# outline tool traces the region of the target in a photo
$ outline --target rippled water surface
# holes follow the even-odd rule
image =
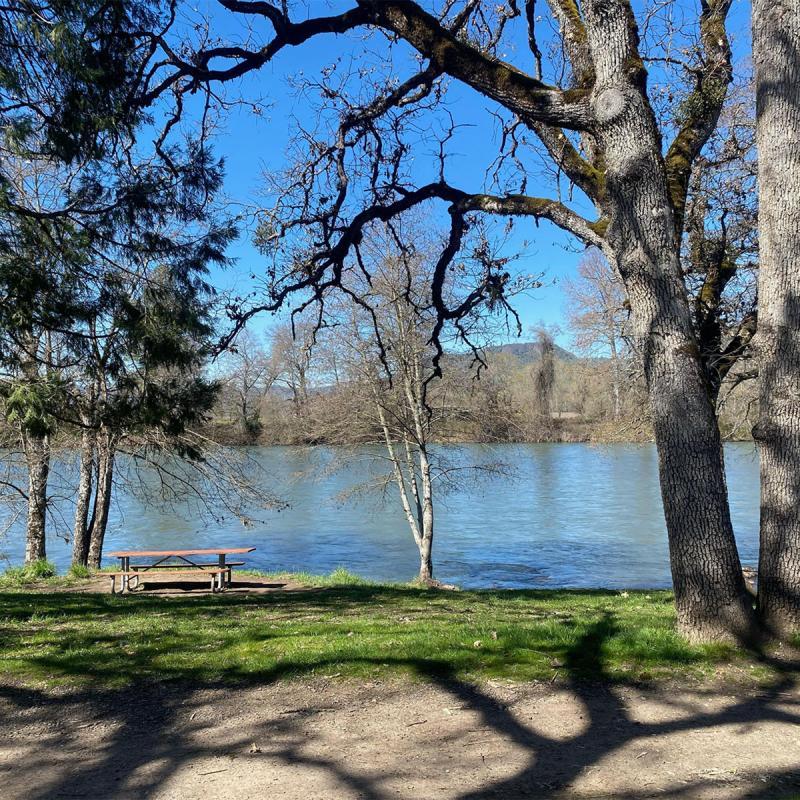
[[[447,447],[446,456],[457,465],[503,461],[512,474],[469,479],[465,488],[447,495],[437,512],[434,554],[437,578],[469,587],[662,587],[670,585],[666,537],[657,478],[656,452],[652,445],[537,444]],[[360,493],[343,502],[340,495],[374,476],[377,469],[369,451],[345,456],[330,448],[274,448],[253,448],[252,452],[264,468],[263,482],[290,504],[287,510],[259,512],[260,521],[246,529],[235,518],[213,523],[187,508],[168,511],[119,492],[110,523],[106,549],[255,545],[256,549],[247,562],[258,569],[327,572],[339,566],[378,580],[407,580],[416,573],[417,553],[394,493],[389,492],[384,502],[377,495]],[[751,444],[730,444],[725,447],[733,519],[743,563],[756,563],[758,528],[758,459]],[[15,526],[0,544],[0,549],[12,563],[20,562],[23,550],[21,531]],[[69,564],[69,545],[54,534],[48,543],[48,554],[62,569]],[[328,469],[333,461],[342,462],[337,470]]]

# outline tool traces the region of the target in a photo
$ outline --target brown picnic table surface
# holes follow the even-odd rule
[[[232,567],[239,566],[244,562],[230,563],[225,561],[227,555],[248,553],[254,551],[256,547],[224,548],[209,548],[162,550],[128,550],[114,551],[107,555],[120,559],[120,572],[112,574],[112,593],[114,589],[114,578],[118,573],[121,578],[121,591],[132,590],[131,581],[137,586],[141,573],[164,567],[168,571],[180,570],[180,568],[194,567],[193,574],[206,572],[211,575],[211,591],[219,591],[231,585]],[[217,564],[198,563],[193,559],[198,556],[217,556]],[[130,558],[144,558],[157,559],[150,562],[131,565]],[[165,563],[177,558],[181,563]]]
[[[256,547],[244,547],[242,548],[218,548],[196,549],[174,550],[137,550],[117,551],[107,554],[112,557],[167,556],[181,556],[201,555],[242,554],[254,551]]]

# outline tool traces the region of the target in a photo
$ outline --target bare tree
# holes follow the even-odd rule
[[[548,429],[552,426],[553,394],[555,383],[555,368],[554,341],[552,335],[544,329],[538,329],[537,334],[537,343],[539,347],[539,357],[533,368],[534,404],[541,418]]]
[[[681,248],[689,183],[695,162],[715,128],[732,75],[731,52],[724,25],[732,0],[706,0],[689,30],[675,30],[670,17],[649,9],[639,21],[629,0],[587,0],[583,3],[549,0],[548,9],[559,45],[543,51],[537,44],[538,15],[535,3],[442,2],[438,17],[411,0],[357,0],[342,13],[293,21],[288,4],[221,0],[230,13],[260,18],[275,32],[265,44],[201,41],[172,48],[163,36],[153,37],[158,53],[145,103],[170,91],[179,96],[262,68],[288,47],[299,46],[320,35],[366,29],[380,49],[412,48],[411,75],[397,79],[397,61],[382,53],[391,75],[354,68],[361,87],[354,93],[333,68],[305,88],[319,90],[325,108],[334,110],[331,140],[326,129],[299,132],[297,162],[275,182],[276,206],[263,220],[259,242],[276,257],[265,299],[235,313],[241,323],[251,314],[280,307],[289,296],[301,293],[300,305],[325,301],[333,288],[354,293],[348,282],[358,270],[358,248],[368,225],[425,204],[444,203],[450,218],[450,234],[432,273],[431,296],[438,319],[431,338],[441,355],[441,331],[481,306],[502,302],[505,270],[490,263],[471,292],[449,304],[443,287],[476,213],[550,220],[588,246],[598,247],[615,264],[625,284],[633,314],[632,332],[643,361],[657,446],[679,627],[690,638],[713,639],[753,633],[754,612],[744,583],[730,519],[720,437],[681,266]],[[447,147],[458,126],[440,115],[438,158],[429,181],[412,178],[426,173],[409,164],[417,150],[414,138],[425,115],[441,109],[449,81],[467,85],[501,108],[503,131],[498,167],[490,171],[489,190],[456,186],[446,178]],[[562,176],[593,202],[596,217],[586,218],[568,190],[558,200],[527,194],[531,165],[520,152],[533,139],[538,153],[549,161],[556,183]],[[528,54],[507,45],[517,21],[527,22]],[[671,83],[681,102],[661,103],[664,83]],[[645,59],[660,79],[650,88]],[[503,60],[506,52],[520,53],[516,65]],[[676,37],[685,47],[672,50]]]
[[[455,465],[433,444],[441,435],[449,419],[460,412],[451,405],[449,384],[436,374],[436,350],[430,339],[438,320],[430,296],[433,235],[420,219],[398,221],[393,231],[384,226],[372,225],[362,245],[362,256],[371,278],[358,295],[365,301],[345,304],[335,326],[326,333],[327,348],[337,347],[341,366],[346,369],[347,385],[356,403],[348,409],[348,419],[354,423],[352,413],[372,423],[382,442],[399,501],[419,553],[418,581],[429,586],[443,586],[434,577],[433,553],[436,498],[463,484],[467,471],[500,469],[499,465]],[[483,319],[475,321],[483,329],[472,333],[485,339],[491,334]],[[399,246],[395,237],[400,230],[413,246]],[[478,236],[473,256],[488,244]],[[467,372],[469,361],[461,358],[461,370]],[[469,275],[471,267],[465,261],[463,273]]]
[[[372,409],[381,434],[402,509],[419,553],[418,580],[427,586],[441,585],[434,578],[433,554],[434,532],[434,482],[445,475],[435,462],[429,446],[443,415],[440,398],[426,389],[433,376],[433,350],[428,339],[435,319],[425,298],[429,285],[424,252],[414,256],[403,250],[393,252],[387,232],[374,229],[365,250],[372,276],[370,287],[365,290],[372,311],[368,316],[358,304],[351,308],[348,322],[336,335],[341,336],[354,384]]]
[[[222,374],[222,393],[236,409],[236,420],[241,433],[246,439],[251,439],[258,435],[262,426],[260,416],[261,402],[277,378],[275,358],[270,356],[255,335],[245,330],[238,337],[220,363]]]
[[[756,330],[757,310],[756,276],[758,267],[757,196],[755,137],[755,116],[752,97],[752,80],[746,80],[734,86],[728,97],[717,128],[704,151],[696,161],[689,186],[686,217],[686,231],[682,258],[686,280],[691,296],[698,342],[708,378],[709,397],[716,408],[722,386],[727,380],[730,389],[755,376],[750,343]]]
[[[271,370],[274,376],[273,383],[284,386],[290,391],[295,414],[301,417],[309,398],[309,384],[314,368],[316,328],[313,322],[303,321],[286,323],[276,326],[271,332]]]
[[[398,386],[390,388],[385,376],[381,375],[373,348],[362,340],[354,340],[361,359],[358,381],[372,406],[380,428],[401,505],[411,533],[418,549],[420,562],[418,580],[425,585],[439,585],[434,579],[433,556],[434,526],[434,477],[429,445],[440,409],[425,405],[424,384],[427,373],[423,361],[429,361],[427,349],[417,332],[409,308],[404,308],[397,295],[392,302],[396,327],[390,340],[393,352],[392,361]]]
[[[572,331],[575,345],[581,353],[596,355],[608,355],[611,362],[611,384],[613,419],[618,420],[621,413],[621,404],[623,369],[623,360],[629,356],[629,349],[626,337],[626,328],[630,314],[627,308],[624,286],[600,251],[592,250],[579,261],[577,278],[565,280],[563,284],[568,303],[567,307],[568,323]]]

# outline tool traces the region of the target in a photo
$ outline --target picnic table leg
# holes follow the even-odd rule
[[[124,594],[126,590],[129,590],[129,581],[128,577],[129,565],[130,557],[122,557],[122,570],[124,574],[121,577],[121,593]]]
[[[226,554],[222,553],[218,555],[218,566],[221,571],[218,575],[218,585],[220,592],[223,588],[223,584],[227,585],[226,577]]]

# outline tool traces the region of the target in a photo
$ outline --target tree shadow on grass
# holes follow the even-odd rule
[[[567,687],[584,709],[584,729],[566,739],[551,737],[522,722],[515,712],[484,688],[459,678],[449,663],[432,659],[357,658],[365,666],[387,665],[410,670],[451,696],[462,707],[477,713],[483,726],[526,754],[524,764],[510,777],[488,780],[478,787],[451,793],[460,800],[479,800],[486,798],[568,797],[570,787],[582,773],[630,744],[659,736],[774,722],[800,726],[800,701],[797,695],[796,664],[780,663],[761,653],[778,674],[772,684],[711,712],[681,698],[678,692],[672,700],[661,691],[638,686],[636,691],[675,705],[677,717],[655,722],[642,722],[633,718],[619,688],[608,673],[604,650],[619,628],[612,613],[607,613],[593,623],[567,651],[562,668]],[[231,686],[204,681],[171,681],[158,684],[142,683],[119,690],[95,689],[58,695],[27,689],[0,687],[0,697],[33,726],[81,708],[88,724],[108,725],[101,751],[90,761],[77,759],[72,770],[48,781],[37,783],[37,769],[46,767],[56,749],[73,748],[77,755],[81,730],[62,727],[49,728],[24,764],[29,800],[79,796],[111,798],[146,797],[157,792],[174,773],[190,761],[221,754],[213,743],[199,743],[196,734],[212,723],[205,716],[194,717],[209,701],[202,691]],[[258,722],[258,739],[275,743],[269,755],[280,764],[326,772],[346,795],[376,800],[397,796],[385,784],[406,770],[405,763],[377,776],[356,766],[345,749],[335,757],[314,756],[308,753],[313,734],[303,728],[303,715],[273,716]],[[792,769],[745,777],[734,796],[760,800],[797,797],[800,792],[800,771]],[[327,658],[307,663],[284,663],[244,676],[233,673],[227,678],[244,679],[251,685],[267,685],[289,675],[296,676],[340,663]],[[719,789],[719,781],[712,776],[689,779],[658,788],[659,797],[688,798]],[[622,800],[654,796],[646,789],[631,788],[629,792],[613,794]],[[423,773],[425,760],[435,759],[433,752],[419,752]]]

